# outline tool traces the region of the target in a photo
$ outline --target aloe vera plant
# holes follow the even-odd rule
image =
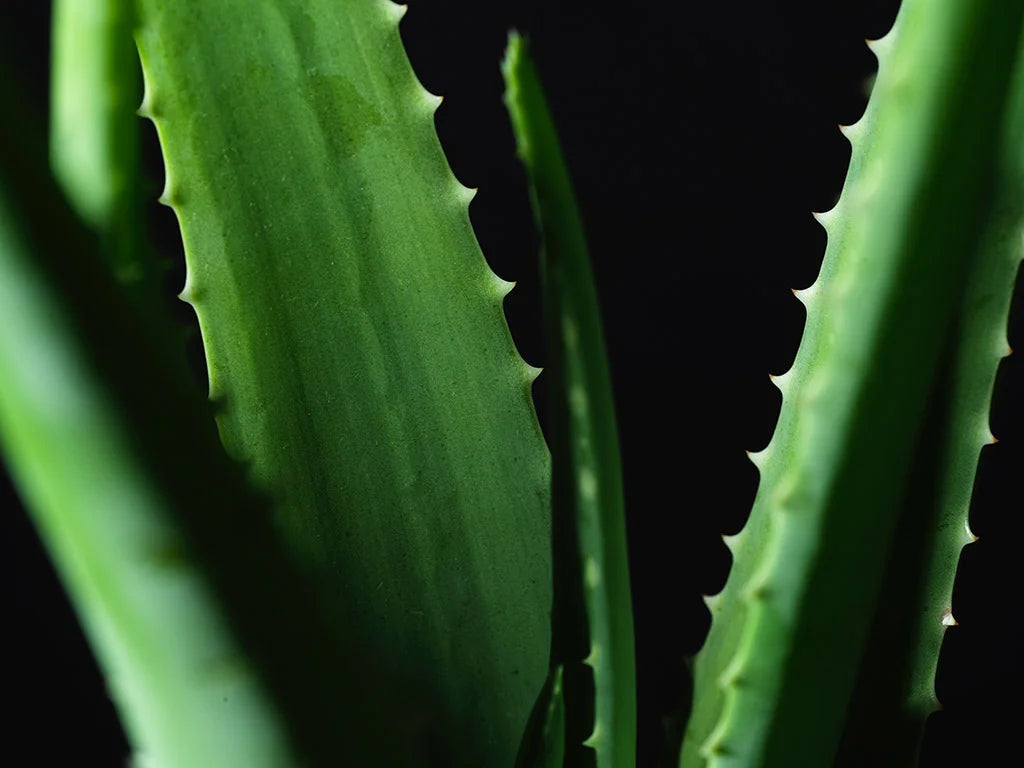
[[[138,756],[159,765],[632,765],[637,758],[637,703],[644,719],[641,611],[636,642],[631,607],[651,598],[629,590],[621,468],[605,342],[581,223],[552,119],[523,39],[511,36],[503,68],[510,119],[540,232],[547,371],[539,381],[513,345],[502,311],[510,287],[484,261],[467,213],[473,193],[454,178],[437,137],[433,116],[440,102],[415,77],[398,31],[404,8],[387,1],[59,0],[55,3],[50,161],[59,189],[49,182],[37,136],[6,120],[0,148],[0,433],[11,470],[79,612]],[[987,417],[1024,232],[1024,2],[904,2],[894,30],[873,45],[880,69],[865,117],[846,131],[854,153],[837,208],[819,217],[829,240],[818,281],[799,293],[808,321],[792,372],[776,379],[784,404],[769,448],[751,456],[761,475],[757,500],[742,533],[727,540],[735,561],[724,592],[712,598],[712,633],[695,659],[693,709],[682,743],[667,739],[662,759],[683,765],[910,765],[935,700],[935,670],[944,630],[953,623],[952,589],[979,451],[991,438]],[[180,334],[161,303],[159,265],[143,227],[142,118],[155,125],[165,176],[160,201],[174,211],[184,244],[187,276],[181,295],[198,315],[213,407],[188,379]],[[543,386],[547,447],[530,396]],[[3,102],[22,115],[13,90]]]

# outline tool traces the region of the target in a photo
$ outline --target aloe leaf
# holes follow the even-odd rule
[[[883,582],[885,566],[932,384],[968,285],[979,266],[1002,149],[1002,132],[1009,109],[1009,79],[1017,56],[1024,6],[1018,2],[938,3],[905,0],[893,31],[875,46],[880,72],[864,119],[845,131],[855,148],[838,208],[821,217],[830,238],[819,282],[799,295],[808,308],[807,328],[792,371],[776,380],[785,400],[770,447],[753,459],[761,472],[761,486],[746,529],[729,542],[736,564],[723,594],[713,601],[712,631],[695,664],[695,707],[681,758],[684,766],[825,765],[833,758]]]
[[[862,668],[871,672],[861,676],[850,707],[841,755],[845,765],[910,764],[919,748],[926,718],[939,707],[935,689],[935,674],[944,630],[956,623],[952,605],[953,584],[961,548],[975,540],[967,518],[980,449],[995,441],[989,427],[989,411],[999,360],[1010,352],[1005,332],[1015,280],[1024,251],[1024,43],[1022,39],[1010,88],[988,217],[947,345],[948,362],[939,381],[917,459],[919,478],[905,504],[884,580],[886,597],[876,614]]]
[[[150,334],[114,283],[94,236],[78,222],[48,178],[43,147],[30,143],[36,136],[7,88],[0,89],[10,120],[0,121],[0,441],[13,476],[79,613],[141,760],[161,765],[222,766],[226,765],[281,766],[302,762],[292,746],[293,734],[319,719],[323,688],[340,682],[321,662],[342,645],[323,631],[302,579],[288,565],[271,530],[265,504],[244,487],[240,472],[224,456],[207,406],[156,353]],[[278,704],[292,707],[292,723],[282,716]]]
[[[549,365],[546,372],[553,420],[548,433],[553,455],[553,509],[555,589],[552,663],[566,667],[566,710],[586,713],[589,708],[579,699],[589,694],[585,685],[571,683],[571,672],[582,661],[593,669],[593,722],[583,744],[594,749],[598,766],[627,766],[635,763],[636,735],[635,663],[621,468],[611,383],[596,289],[570,178],[537,74],[522,37],[511,34],[503,66],[508,106],[518,147],[529,176],[533,206],[543,240],[541,259]],[[582,605],[589,634],[577,625]],[[577,735],[567,729],[566,739]]]
[[[132,37],[134,10],[132,0],[55,0],[52,12],[52,34],[50,144],[51,166],[75,212],[101,236],[103,254],[118,280],[138,295],[140,302],[153,299],[157,291],[150,259],[144,258],[142,202],[139,164],[139,123],[136,114],[141,86],[137,53]]]
[[[565,705],[563,689],[563,667],[555,666],[549,675],[535,705],[521,742],[516,762],[516,768],[563,768],[565,753]]]
[[[142,112],[156,123],[166,166],[164,200],[179,216],[188,270],[185,297],[199,316],[221,436],[231,455],[247,461],[252,481],[273,499],[277,524],[292,556],[318,582],[333,625],[342,628],[361,653],[338,664],[377,670],[391,683],[391,704],[373,713],[382,727],[395,721],[408,731],[404,743],[424,761],[447,765],[509,765],[545,674],[550,632],[549,460],[529,393],[534,372],[518,356],[504,318],[501,301],[511,285],[495,277],[481,255],[467,213],[472,193],[454,179],[435,134],[433,114],[441,100],[425,91],[413,74],[397,31],[403,9],[383,0],[185,0],[173,3],[140,0],[138,35],[146,91]],[[357,706],[366,693],[341,688],[338,700]]]

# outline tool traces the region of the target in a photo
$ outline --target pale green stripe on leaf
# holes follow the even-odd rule
[[[529,174],[534,209],[543,238],[541,258],[549,361],[547,372],[552,413],[550,435],[554,462],[555,570],[556,605],[552,664],[578,665],[582,658],[570,658],[577,644],[559,637],[575,635],[576,628],[563,626],[578,614],[570,605],[583,599],[589,631],[582,661],[592,668],[595,692],[593,729],[584,743],[595,750],[598,766],[628,766],[635,762],[636,734],[635,661],[621,469],[611,383],[594,280],[569,176],[535,68],[521,36],[512,34],[503,66],[507,89],[506,98],[520,154]],[[580,693],[566,682],[566,708],[583,707],[572,698]],[[566,551],[559,548],[561,530],[570,540]]]

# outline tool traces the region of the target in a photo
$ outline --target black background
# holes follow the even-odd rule
[[[463,183],[481,189],[470,211],[484,252],[498,274],[519,284],[505,302],[512,331],[527,362],[543,365],[535,255],[537,240],[502,103],[498,64],[510,26],[528,34],[561,134],[590,239],[611,356],[623,449],[638,643],[642,765],[653,764],[663,716],[683,707],[689,692],[683,659],[700,647],[709,619],[700,596],[722,587],[730,561],[719,534],[738,530],[752,502],[758,476],[743,454],[768,443],[782,398],[767,377],[787,370],[796,352],[804,311],[790,291],[814,281],[826,240],[809,211],[830,209],[839,194],[851,150],[836,126],[857,121],[876,62],[863,41],[888,31],[899,0],[747,0],[613,5],[536,0],[515,3],[413,0],[401,30],[414,67],[428,90],[446,96],[436,124],[454,172]],[[970,520],[981,541],[963,551],[953,609],[961,625],[947,632],[937,687],[946,709],[930,719],[923,762],[926,766],[1011,764],[1022,706],[1020,541],[1021,410],[1014,394],[1024,391],[1024,374],[1019,354],[1002,363],[991,424],[1001,443],[985,449]],[[25,764],[48,765],[75,755],[83,765],[122,765],[128,753],[112,707],[66,600],[24,513],[16,509],[4,514],[2,588],[6,634],[16,643],[7,660],[5,751],[35,757]],[[44,113],[49,4],[35,0],[4,0],[2,21],[19,71]],[[173,214],[152,204],[149,223],[168,255],[181,257]],[[155,199],[161,185],[159,154],[148,122],[145,146]],[[1011,345],[1024,345],[1019,309],[1011,326]],[[182,287],[180,265],[167,280],[169,298]]]

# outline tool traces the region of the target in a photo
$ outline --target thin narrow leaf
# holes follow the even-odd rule
[[[489,271],[467,217],[471,192],[454,179],[437,139],[432,116],[439,103],[415,78],[397,32],[403,9],[385,0],[140,0],[139,44],[147,89],[142,112],[155,120],[168,174],[163,199],[179,215],[189,271],[184,293],[199,316],[222,437],[231,454],[247,461],[253,481],[274,499],[276,521],[292,555],[319,583],[333,623],[347,633],[361,654],[337,663],[376,670],[390,687],[390,704],[373,712],[382,727],[399,724],[410,752],[439,765],[510,765],[545,673],[550,631],[549,460],[529,396],[533,373],[514,349],[501,306],[510,286]],[[339,688],[338,700],[360,706],[364,692]]]
[[[526,728],[516,761],[516,768],[563,768],[565,752],[565,707],[563,691],[563,668],[557,665],[549,675],[539,696]]]
[[[548,381],[552,407],[553,507],[555,538],[555,606],[552,663],[566,666],[566,708],[587,711],[578,698],[587,689],[569,687],[569,671],[581,661],[593,669],[594,707],[592,731],[584,743],[595,750],[598,766],[628,766],[635,762],[636,716],[634,647],[621,470],[610,375],[601,325],[598,299],[581,224],[568,173],[534,65],[520,36],[511,34],[503,68],[507,87],[506,98],[520,154],[529,174],[535,213],[543,237],[542,268],[549,359]],[[580,649],[577,603],[583,603],[589,633]]]
[[[143,222],[140,177],[139,122],[135,113],[140,99],[141,80],[137,53],[132,39],[134,0],[55,0],[52,12],[50,151],[51,167],[76,213],[101,236],[103,254],[118,280],[133,290],[141,300],[153,302],[156,284],[150,260],[143,258],[142,239]]]

